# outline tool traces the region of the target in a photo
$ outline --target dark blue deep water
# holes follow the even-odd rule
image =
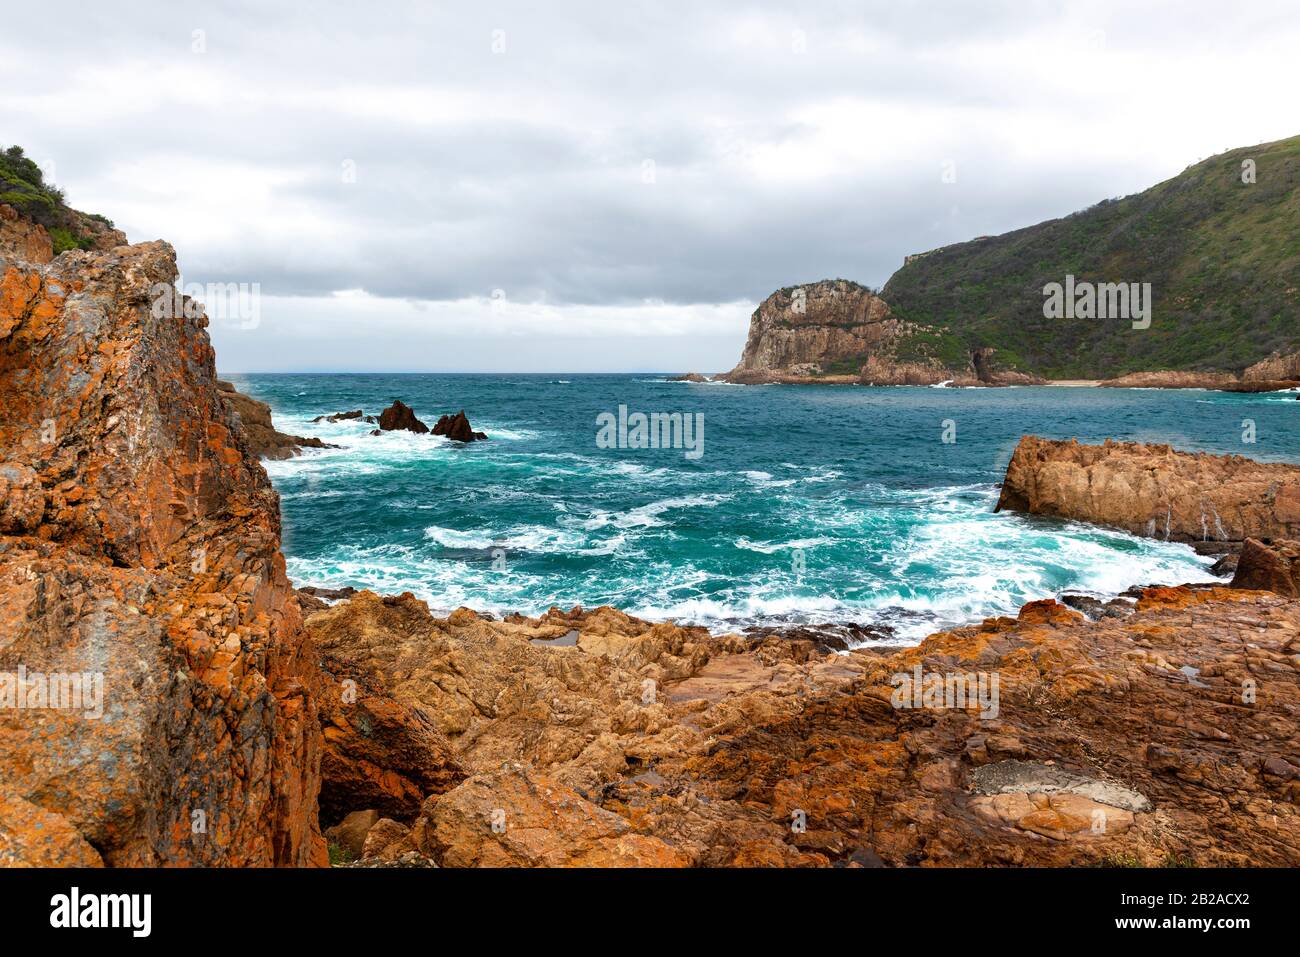
[[[414,592],[439,610],[465,605],[481,610],[539,612],[554,604],[611,604],[638,615],[733,627],[743,622],[848,621],[889,624],[902,640],[913,640],[943,626],[1013,611],[1024,602],[1070,589],[1110,595],[1137,583],[1206,580],[1209,562],[1187,548],[1059,521],[993,513],[998,484],[1015,443],[1025,433],[1095,442],[1110,437],[1300,463],[1300,405],[1293,394],[1236,395],[1189,390],[861,388],[672,383],[657,375],[254,375],[229,377],[243,390],[271,404],[278,428],[344,446],[266,465],[282,497],[289,574],[297,583]],[[703,455],[692,460],[683,449],[599,448],[597,416],[628,411],[703,414]],[[490,440],[462,447],[439,438],[397,432],[373,438],[366,423],[310,424],[315,415],[358,408],[374,415],[399,397],[431,426],[442,413],[463,409]],[[1255,444],[1242,442],[1247,420],[1254,422]]]

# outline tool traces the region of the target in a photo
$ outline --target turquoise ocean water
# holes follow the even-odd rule
[[[439,611],[466,605],[481,610],[538,613],[551,606],[610,604],[644,617],[705,624],[716,629],[797,622],[852,622],[891,626],[900,641],[913,641],[941,627],[1015,611],[1022,603],[1070,589],[1108,596],[1135,584],[1209,580],[1209,563],[1189,548],[1061,521],[993,513],[998,484],[1017,439],[1025,433],[1095,442],[1110,437],[1300,463],[1300,405],[1293,394],[1234,395],[1190,390],[864,388],[673,383],[658,375],[438,375],[231,375],[238,388],[271,404],[281,431],[317,436],[343,447],[265,465],[281,495],[289,573],[297,584],[414,592]],[[623,405],[631,412],[703,414],[703,455],[688,459],[685,449],[600,448],[597,417]],[[374,415],[399,397],[431,426],[440,414],[463,409],[490,440],[461,447],[440,438],[403,433],[370,436],[364,422],[309,423],[315,415],[358,408]],[[1242,442],[1247,420],[1254,423],[1255,443]]]

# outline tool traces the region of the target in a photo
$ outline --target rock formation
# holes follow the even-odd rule
[[[1217,390],[1238,382],[1239,378],[1232,373],[1216,372],[1176,371],[1164,370],[1130,373],[1097,383],[1100,387],[1113,388],[1193,388]]]
[[[891,346],[900,333],[899,324],[891,315],[887,304],[868,288],[843,280],[829,280],[782,289],[769,296],[753,313],[747,340],[739,364],[722,378],[736,383],[757,383],[831,375],[853,380],[867,358],[885,351],[892,359]]]
[[[11,206],[0,204],[0,260],[13,261],[24,261],[33,265],[45,265],[53,259],[53,245],[48,232],[39,224],[26,220]]]
[[[433,429],[432,434],[445,436],[451,440],[464,443],[487,439],[487,434],[473,430],[463,410],[454,415],[445,415],[441,416]]]
[[[1200,389],[1248,393],[1270,392],[1300,387],[1300,376],[1287,378],[1278,377],[1266,378],[1251,375],[1251,370],[1268,370],[1283,375],[1289,371],[1283,360],[1276,360],[1276,366],[1266,362],[1253,366],[1241,375],[1224,372],[1161,371],[1136,372],[1099,382],[1098,386],[1110,388],[1149,388]]]
[[[239,417],[242,423],[244,435],[253,454],[260,458],[279,460],[291,458],[301,453],[301,448],[329,449],[339,447],[325,443],[320,438],[295,436],[280,432],[273,427],[270,405],[238,392],[232,383],[218,380],[217,385],[222,398]]]
[[[0,521],[0,692],[11,695],[0,717],[0,864],[301,865],[325,862],[316,809],[321,741],[313,657],[279,550],[278,499],[219,389],[202,310],[172,314],[153,308],[151,288],[177,279],[174,251],[164,242],[64,253],[47,264],[18,259],[14,251],[33,247],[8,218],[0,222],[0,469],[5,499]]]
[[[365,416],[364,410],[358,409],[346,412],[338,412],[333,414],[317,416],[311,420],[314,423],[324,422],[335,423],[339,421],[359,420],[372,418]]]
[[[899,320],[881,297],[866,287],[843,279],[829,280],[779,290],[768,297],[752,315],[748,336],[739,364],[720,379],[733,383],[748,384],[784,383],[793,384],[931,385],[941,384],[991,386],[1042,383],[1040,378],[997,367],[994,349],[975,349],[954,367],[930,352],[930,331]]]
[[[1285,355],[1275,352],[1271,356],[1246,368],[1242,374],[1242,380],[1246,382],[1269,381],[1291,381],[1300,383],[1300,351]]]
[[[428,433],[429,429],[422,421],[417,418],[413,410],[400,400],[395,400],[392,405],[384,410],[380,415],[378,432],[400,430],[406,430],[419,434]]]
[[[1166,445],[1107,442],[1099,447],[1026,435],[1020,442],[1010,460],[997,508],[1051,516],[1120,528],[1138,535],[1184,542],[1214,542],[1237,547],[1247,538],[1294,538],[1300,536],[1300,466],[1277,463],[1261,463],[1239,456],[1179,452]]]
[[[1272,591],[1291,598],[1300,598],[1300,542],[1283,540],[1267,543],[1251,538],[1246,540],[1235,569],[1231,587]]]
[[[438,620],[410,595],[388,600],[366,593],[309,619],[308,627],[329,655],[369,675],[377,692],[427,709],[469,777],[376,832],[381,816],[345,817],[335,835],[363,848],[364,866],[423,861],[448,866],[754,866],[1195,864],[1202,865],[1293,865],[1299,853],[1300,602],[1263,592],[1226,589],[1158,588],[1095,622],[1053,601],[1030,603],[1016,619],[1002,618],[930,637],[916,648],[823,656],[809,642],[712,636],[700,629],[642,622],[606,607],[492,621],[464,609]],[[997,675],[996,708],[947,706],[921,692],[927,678]],[[918,693],[899,693],[919,675]]]

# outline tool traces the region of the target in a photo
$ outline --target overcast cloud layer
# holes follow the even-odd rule
[[[259,284],[259,321],[213,321],[221,370],[589,371],[727,369],[737,360],[751,309],[776,287],[841,275],[879,287],[911,252],[1015,228],[1145,188],[1220,150],[1299,134],[1300,18],[1293,3],[980,3],[520,3],[408,4],[126,3],[6,10],[0,37],[0,144],[19,143],[51,172],[76,207],[109,215],[135,241],[162,237],[176,245],[185,282]]]

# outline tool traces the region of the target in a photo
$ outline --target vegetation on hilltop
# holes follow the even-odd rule
[[[1300,351],[1300,136],[1214,156],[1141,193],[1102,202],[1086,210],[1006,234],[945,247],[913,260],[894,274],[881,293],[899,318],[927,327],[900,344],[900,359],[910,354],[959,357],[978,347],[995,347],[998,364],[1060,378],[1100,378],[1147,370],[1239,370],[1276,352]],[[1151,283],[1154,304],[1150,329],[1133,329],[1125,319],[1044,319],[1044,285],[1064,282],[1068,273],[1079,281]],[[1243,162],[1254,162],[1255,182],[1243,182]]]
[[[103,216],[80,213],[67,207],[64,192],[52,183],[48,183],[39,165],[26,155],[22,147],[14,145],[0,152],[0,202],[12,206],[27,218],[43,226],[50,235],[55,255],[72,248],[92,249],[94,238],[85,221],[95,220],[111,229],[113,223]]]

